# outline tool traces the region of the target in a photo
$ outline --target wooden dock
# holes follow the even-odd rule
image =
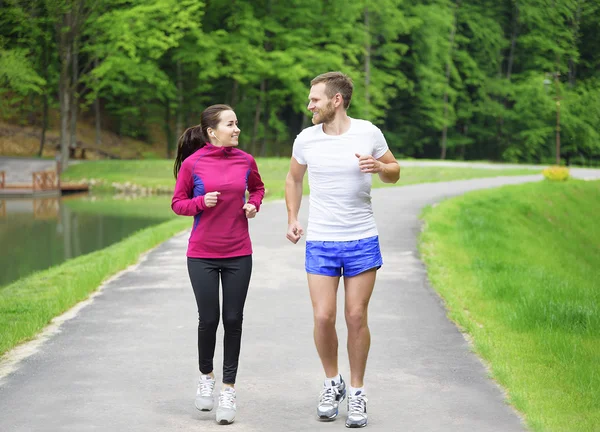
[[[38,197],[45,197],[60,196],[66,194],[88,192],[90,187],[86,184],[72,183],[61,182],[60,177],[56,171],[34,171],[31,175],[31,183],[14,183],[8,182],[6,171],[0,171],[0,198],[15,198]]]

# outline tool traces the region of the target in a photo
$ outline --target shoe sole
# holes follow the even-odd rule
[[[198,406],[196,403],[195,405],[196,409],[203,412],[209,412],[213,410],[214,406],[209,408]]]
[[[230,421],[223,419],[219,421],[218,420],[218,424],[223,425],[228,425],[233,423],[235,421],[233,420]]]
[[[366,422],[365,424],[359,425],[352,425],[354,424],[350,425],[346,424],[345,426],[348,428],[363,428],[367,426]]]

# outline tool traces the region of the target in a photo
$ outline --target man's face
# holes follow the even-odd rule
[[[319,83],[313,86],[312,85],[309,95],[309,102],[307,109],[313,113],[312,120],[312,124],[330,123],[335,117],[335,108],[333,99],[328,98],[325,92],[326,87],[325,83]]]

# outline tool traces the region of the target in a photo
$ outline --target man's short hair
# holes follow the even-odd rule
[[[311,86],[321,83],[325,83],[325,92],[328,98],[333,98],[336,93],[340,93],[343,99],[344,110],[349,107],[353,91],[353,83],[351,78],[341,72],[327,72],[315,77],[311,82]]]

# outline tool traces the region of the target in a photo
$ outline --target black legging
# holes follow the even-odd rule
[[[208,374],[213,371],[213,362],[216,340],[216,334],[220,316],[219,299],[219,275],[220,275],[223,293],[224,356],[223,369],[223,384],[235,384],[241,343],[243,312],[252,270],[252,255],[232,258],[214,259],[188,258],[188,270],[197,303],[199,318],[198,335],[199,368],[201,373]]]

